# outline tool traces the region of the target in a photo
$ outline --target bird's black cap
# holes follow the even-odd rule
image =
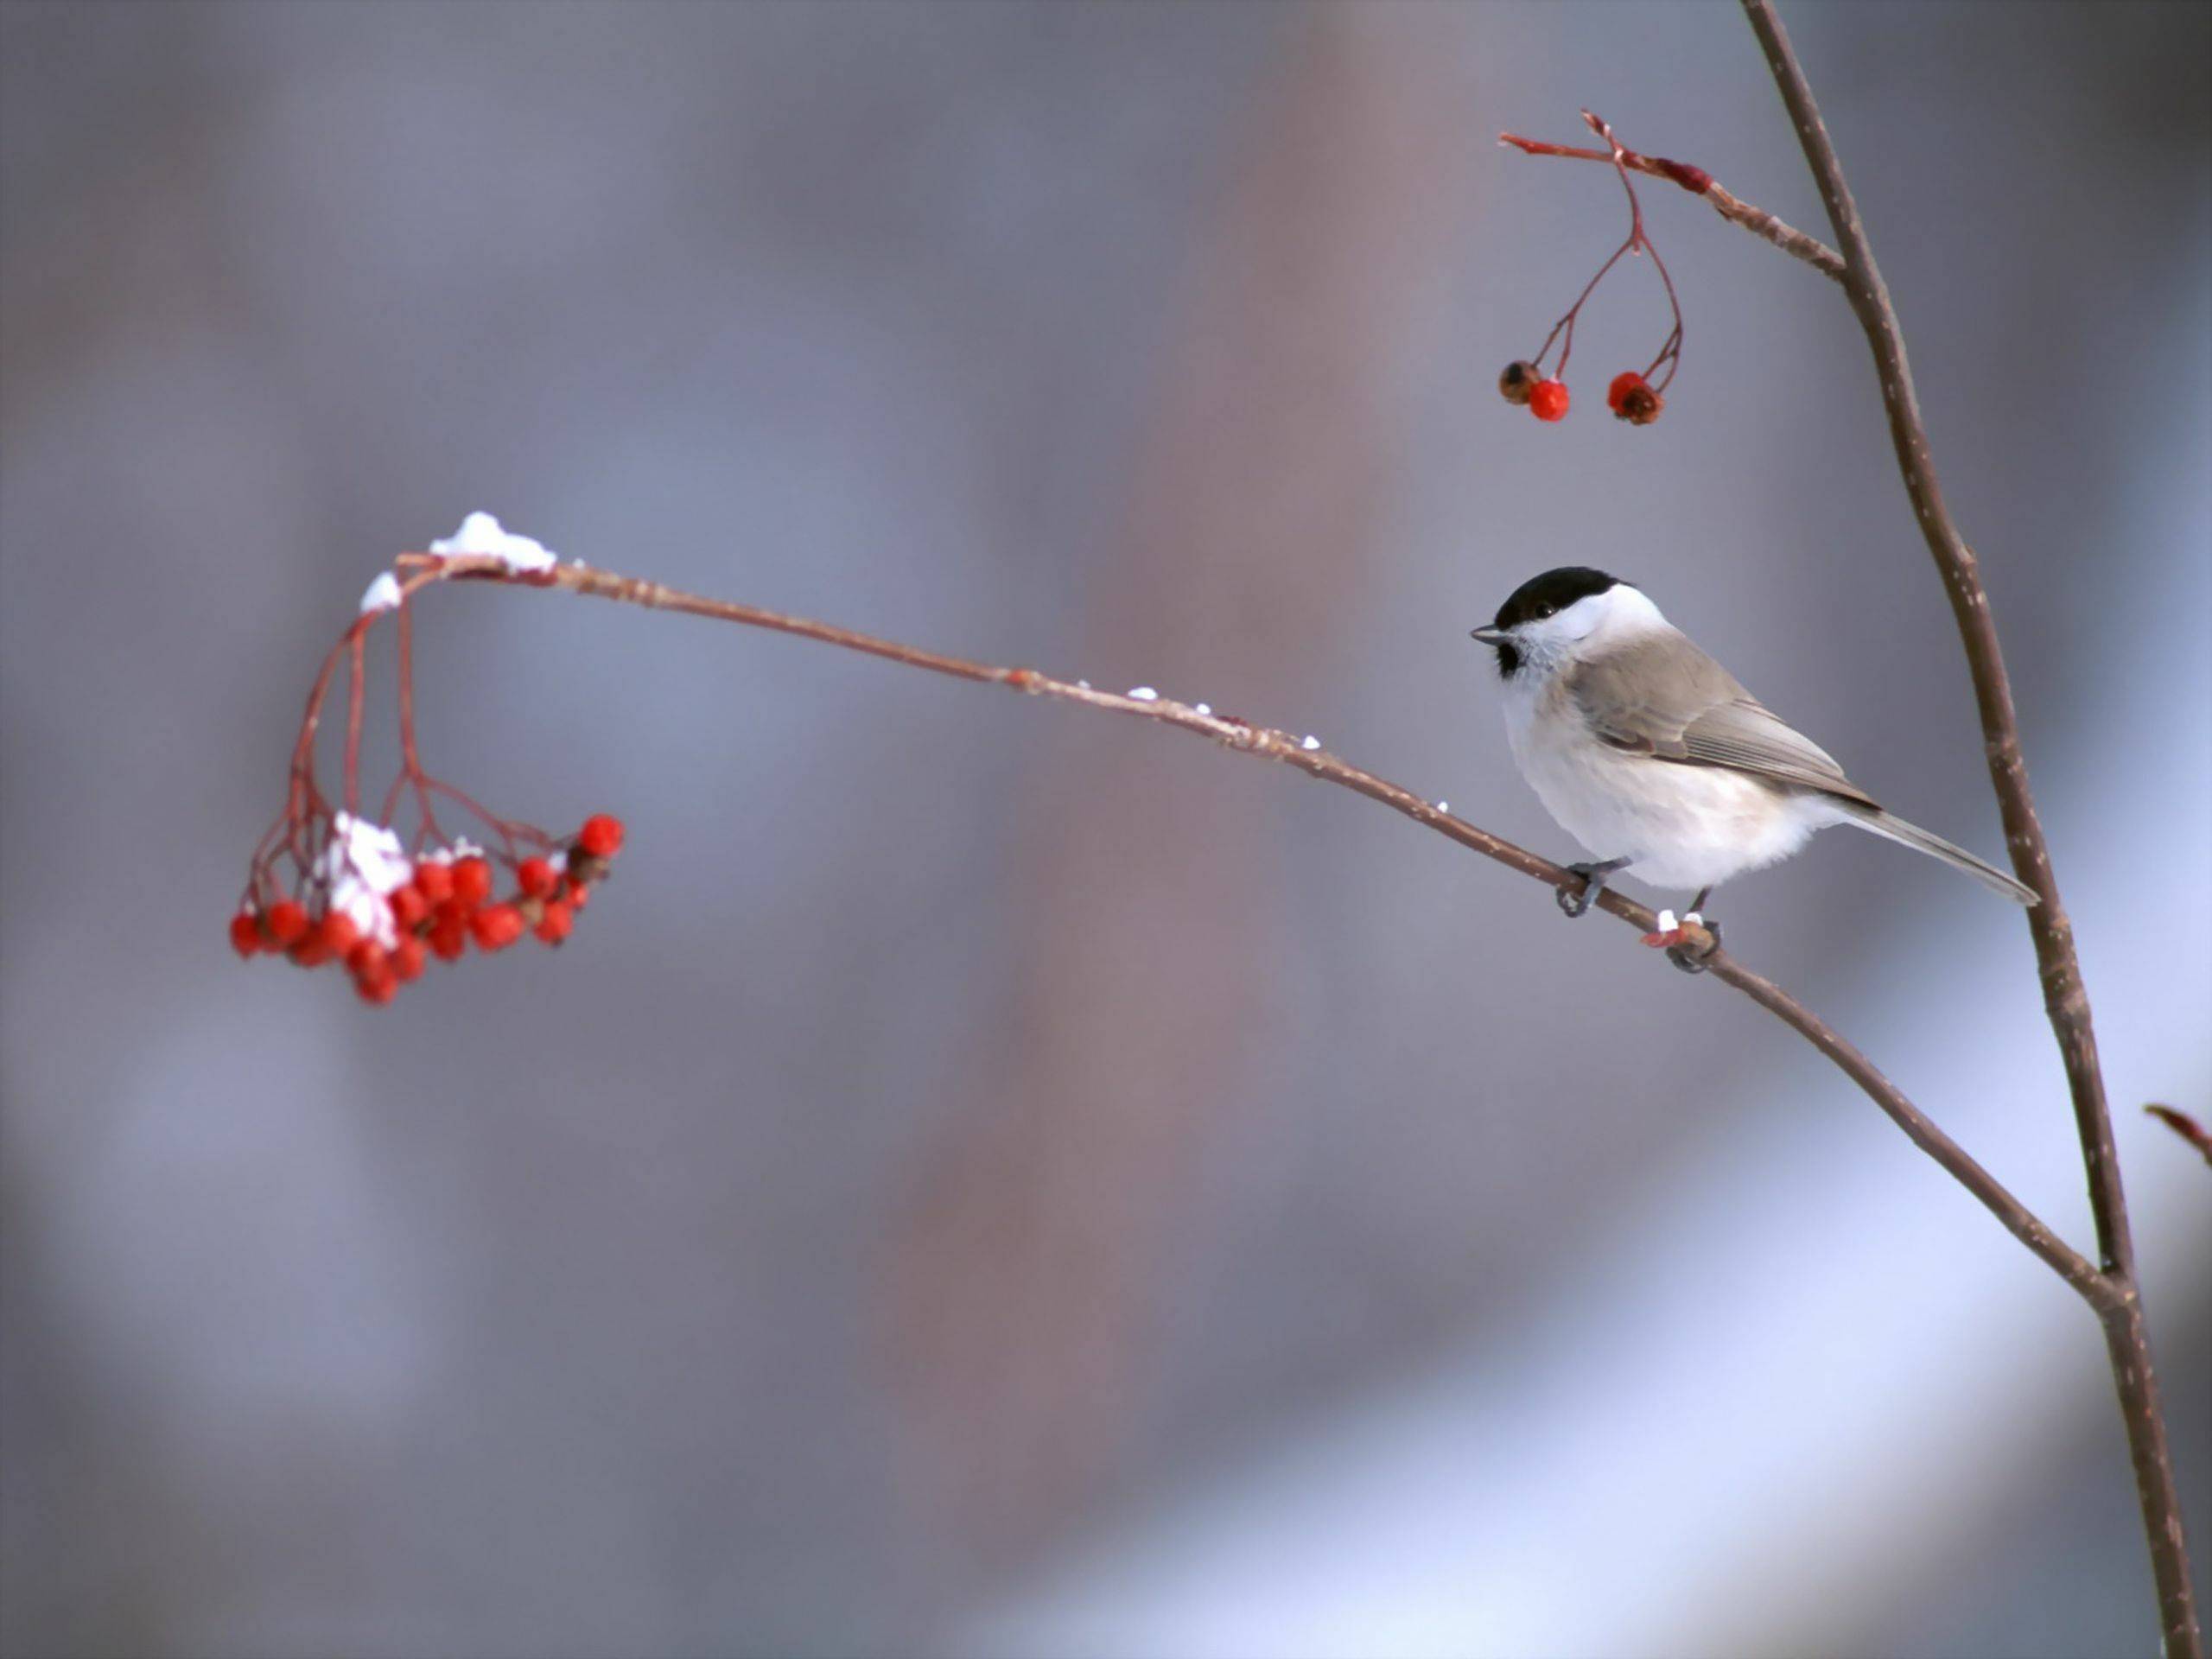
[[[1510,631],[1523,624],[1548,617],[1584,598],[1605,592],[1615,586],[1630,585],[1605,572],[1587,567],[1561,567],[1546,572],[1523,583],[1503,603],[1491,626],[1472,630],[1472,637],[1497,651],[1499,673],[1508,678],[1518,671],[1522,663],[1521,652]]]
[[[1498,609],[1492,626],[1502,631],[1548,616],[1584,598],[1604,592],[1617,585],[1630,585],[1605,572],[1588,567],[1559,567],[1532,578],[1514,591]]]

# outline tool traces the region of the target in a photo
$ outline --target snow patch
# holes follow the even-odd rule
[[[397,931],[388,895],[411,879],[414,868],[397,835],[390,829],[340,811],[334,817],[332,838],[323,851],[322,873],[329,886],[329,909],[347,915],[365,935],[388,949],[397,944]]]
[[[492,513],[476,510],[467,514],[454,536],[433,541],[429,550],[432,554],[486,556],[499,558],[511,572],[530,574],[552,570],[557,563],[556,556],[535,538],[506,531]]]
[[[365,591],[359,607],[360,614],[368,615],[397,608],[402,601],[402,594],[397,580],[392,572],[386,570],[377,576]]]

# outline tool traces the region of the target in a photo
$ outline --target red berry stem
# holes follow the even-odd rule
[[[1634,155],[1620,144],[1607,123],[1586,109],[1582,118],[1607,143],[1608,155],[1627,198],[1631,217],[1627,235],[1588,281],[1573,303],[1556,322],[1529,363],[1541,372],[1555,343],[1560,347],[1558,359],[1549,371],[1552,380],[1562,381],[1571,357],[1575,329],[1582,308],[1603,279],[1626,255],[1648,254],[1662,281],[1671,315],[1671,328],[1643,374],[1655,394],[1663,392],[1678,366],[1684,330],[1678,295],[1664,261],[1646,232],[1630,169],[1657,171],[1689,188],[1697,188],[1696,180],[1710,188],[1710,176],[1679,163],[1656,163]],[[1536,154],[1586,154],[1596,156],[1598,152],[1573,151],[1505,135],[1503,141]]]

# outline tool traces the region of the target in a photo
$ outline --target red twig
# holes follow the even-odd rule
[[[1801,259],[1840,283],[1845,276],[1843,257],[1815,238],[1797,230],[1774,215],[1732,194],[1701,168],[1662,157],[1648,156],[1624,147],[1618,157],[1606,149],[1556,144],[1502,132],[1498,142],[1529,156],[1613,162],[1631,171],[1669,181],[1707,200],[1720,216]]]
[[[1586,284],[1572,306],[1557,321],[1529,362],[1541,370],[1555,340],[1560,344],[1560,355],[1551,374],[1563,379],[1571,357],[1574,331],[1581,309],[1603,279],[1624,257],[1648,253],[1662,283],[1671,313],[1671,329],[1644,374],[1647,382],[1663,367],[1666,372],[1650,388],[1662,393],[1671,380],[1679,360],[1683,335],[1683,319],[1676,291],[1662,259],[1646,232],[1637,194],[1630,175],[1629,154],[1616,140],[1608,124],[1586,109],[1582,118],[1611,146],[1610,153],[1592,151],[1587,154],[1612,161],[1630,209],[1628,235]],[[1524,143],[1507,137],[1506,142]]]
[[[2172,1107],[2159,1103],[2151,1103],[2145,1107],[2145,1112],[2160,1121],[2203,1155],[2209,1164],[2212,1164],[2212,1131],[2190,1115]]]
[[[418,822],[410,846],[416,855],[429,843],[450,844],[436,817],[435,801],[440,796],[467,812],[511,867],[529,851],[550,852],[561,843],[530,823],[499,817],[458,788],[429,776],[422,764],[417,744],[413,685],[411,596],[442,573],[420,574],[400,588],[396,605],[366,611],[350,625],[324,660],[308,696],[290,762],[284,807],[254,850],[242,905],[259,912],[296,887],[304,899],[321,902],[331,880],[326,855],[334,842],[337,814],[360,815],[360,750],[366,712],[365,656],[368,638],[385,614],[395,613],[400,766],[383,799],[376,822],[387,825],[404,795],[412,796]],[[346,703],[338,806],[334,807],[316,780],[315,754],[323,713],[341,660],[346,666]],[[290,873],[289,883],[277,874],[280,864]]]

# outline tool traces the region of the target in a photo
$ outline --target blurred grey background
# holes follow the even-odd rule
[[[434,594],[417,632],[427,760],[502,810],[556,826],[619,811],[632,846],[569,949],[468,963],[375,1012],[333,979],[233,961],[222,933],[316,664],[376,571],[480,508],[593,563],[982,657],[1182,695],[1299,731],[1542,851],[1570,851],[1508,764],[1489,669],[1464,632],[1537,569],[1589,561],[1626,573],[1899,810],[1990,855],[2002,847],[1951,623],[1893,473],[1865,348],[1837,290],[1667,188],[1645,199],[1688,315],[1684,368],[1656,429],[1605,418],[1605,380],[1647,359],[1666,325],[1648,269],[1611,277],[1581,331],[1569,421],[1543,428],[1494,393],[1624,229],[1608,173],[1500,151],[1500,128],[1573,141],[1581,105],[1805,226],[1821,216],[1777,101],[1735,9],[1700,5],[9,4],[3,9],[0,966],[0,1637],[9,1655],[1244,1656],[2147,1653],[2155,1629],[2120,1433],[2089,1314],[1810,1051],[1747,1004],[1373,806],[1154,728],[1027,702],[794,641],[516,592]],[[1903,310],[1950,498],[1984,560],[2097,1011],[2201,1570],[2212,1518],[2212,1175],[2139,1103],[2212,1104],[2212,746],[2211,9],[2190,4],[1802,5],[1787,10]],[[2077,1244],[2090,1236],[2063,1091],[2019,917],[1928,861],[1838,835],[1716,904],[1739,953],[1808,997]]]

